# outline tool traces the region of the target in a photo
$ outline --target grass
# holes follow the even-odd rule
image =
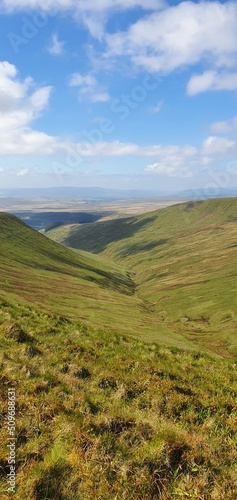
[[[8,462],[7,396],[9,387],[16,387],[16,427],[17,479],[16,500],[153,500],[189,499],[196,500],[232,500],[237,497],[236,404],[237,390],[236,351],[236,257],[237,233],[236,224],[237,200],[212,200],[207,202],[172,207],[144,216],[68,229],[68,243],[91,250],[102,255],[93,255],[80,250],[74,251],[49,240],[12,216],[0,214],[1,289],[0,294],[0,499],[8,500],[6,475],[9,471]]]
[[[43,307],[47,310],[74,316],[97,326],[107,326],[113,328],[120,323],[122,330],[127,328],[124,318],[124,307],[134,303],[133,297],[134,285],[129,274],[120,266],[105,262],[104,260],[84,252],[74,252],[56,244],[32,229],[13,216],[5,214],[0,214],[0,251],[1,255],[0,268],[0,276],[2,296],[19,301],[31,302]],[[117,319],[113,318],[116,313]]]
[[[166,500],[183,498],[213,500],[233,500],[237,496],[236,445],[236,412],[237,380],[236,367],[233,360],[213,359],[202,353],[160,347],[152,343],[147,344],[120,334],[109,335],[103,330],[95,330],[59,314],[48,313],[32,305],[17,305],[13,302],[2,299],[0,303],[1,387],[0,398],[2,421],[0,432],[0,498],[7,500],[6,484],[7,460],[7,428],[6,423],[8,387],[15,387],[17,400],[17,483],[16,500],[47,500],[110,500],[114,499],[135,500]]]
[[[144,332],[147,327],[146,340],[153,339],[155,331],[159,342],[174,342],[187,347],[192,345],[204,350],[208,349],[222,356],[236,355],[237,351],[236,329],[237,323],[237,288],[236,265],[237,233],[237,198],[230,198],[186,203],[170,207],[138,217],[69,227],[53,231],[49,236],[72,248],[83,249],[103,256],[106,260],[123,266],[131,274],[136,287],[136,298],[141,299],[149,315],[144,320]]]
[[[164,345],[172,345],[183,348],[198,349],[192,339],[185,338],[182,333],[167,328],[153,310],[148,301],[144,301],[137,292],[133,277],[130,271],[123,266],[106,260],[99,256],[80,251],[76,252],[59,245],[27,226],[13,215],[0,214],[0,245],[1,259],[0,263],[1,283],[1,296],[6,299],[21,304],[33,303],[47,311],[66,315],[73,319],[79,319],[89,325],[102,328],[110,334],[114,332],[135,336],[146,341],[157,341]],[[208,346],[203,346],[203,350],[208,350]]]

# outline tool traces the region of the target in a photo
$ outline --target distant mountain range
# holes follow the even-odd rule
[[[22,198],[26,199],[47,198],[79,198],[85,200],[113,200],[151,198],[178,198],[191,200],[196,199],[221,198],[224,197],[237,196],[237,188],[225,189],[218,188],[213,190],[204,188],[191,189],[180,191],[131,190],[111,189],[93,187],[51,187],[47,188],[18,188],[0,189],[0,198]]]
[[[0,197],[35,198],[69,198],[73,197],[85,199],[120,199],[143,198],[160,197],[165,196],[166,193],[155,191],[131,190],[109,189],[94,187],[52,187],[48,188],[27,188],[5,189],[0,189]]]

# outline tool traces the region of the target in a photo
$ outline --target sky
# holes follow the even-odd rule
[[[0,187],[92,186],[129,189],[141,189],[165,192],[188,189],[198,189],[205,193],[217,193],[220,189],[237,187],[237,1],[215,1],[111,0],[0,0]]]

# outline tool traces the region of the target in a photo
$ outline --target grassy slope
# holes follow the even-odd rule
[[[73,248],[80,248],[95,253],[100,253],[108,259],[121,264],[135,274],[134,279],[137,286],[137,296],[144,300],[151,314],[147,321],[155,327],[154,318],[158,318],[161,324],[159,339],[180,335],[204,348],[207,346],[214,351],[224,355],[228,352],[237,353],[237,345],[236,329],[237,323],[237,288],[236,265],[237,241],[237,199],[229,198],[177,205],[142,216],[119,220],[86,225],[64,229],[64,234],[55,230],[50,236]]]
[[[83,253],[73,253],[47,240],[13,218],[4,216],[1,220],[0,239],[1,263],[0,325],[0,410],[2,423],[0,427],[0,497],[4,500],[10,498],[6,492],[7,457],[7,388],[15,386],[17,399],[17,442],[17,492],[14,499],[44,500],[116,500],[167,500],[185,498],[205,500],[233,499],[237,497],[236,448],[236,410],[237,382],[236,367],[233,359],[214,359],[200,353],[161,347],[154,343],[147,344],[121,334],[121,321],[135,331],[135,322],[146,331],[146,319],[158,318],[158,329],[162,319],[148,299],[146,307],[129,292],[131,282],[119,267]],[[150,251],[160,250],[154,228],[149,230],[152,214],[145,219],[128,221],[127,231],[137,229],[147,231],[147,235],[136,233],[137,240],[125,240],[136,247],[126,255],[126,243],[122,241],[108,247],[105,252],[119,262],[122,258],[129,269],[136,255],[136,277],[139,295],[145,292],[146,281],[142,282],[144,264],[150,273],[147,252],[141,245],[150,245]],[[109,334],[104,328],[91,329],[78,320],[78,293],[88,318],[93,323],[90,307],[102,305],[96,326],[103,325],[106,314],[111,314],[111,323],[120,333]],[[225,236],[228,216],[233,217],[233,206],[226,208],[226,214],[222,213]],[[178,229],[172,214],[166,215],[170,224],[170,237]],[[194,239],[199,230],[199,212],[192,220]],[[174,343],[180,338],[172,323],[171,335]],[[176,252],[182,248],[180,237],[174,238]],[[232,228],[232,238],[224,245],[235,245]],[[169,325],[164,318],[164,331],[169,332]],[[210,328],[202,318],[201,328]],[[121,235],[122,228],[118,226],[117,236]],[[159,257],[149,253],[153,261]],[[32,302],[42,303],[38,309]],[[106,296],[109,302],[103,305]],[[186,320],[182,324],[184,330]]]
[[[154,344],[147,344],[119,335],[109,335],[102,331],[96,332],[62,316],[47,313],[32,306],[18,306],[0,299],[0,410],[2,418],[0,429],[0,496],[2,500],[10,498],[6,492],[6,476],[8,472],[7,425],[7,387],[15,387],[17,401],[16,412],[17,485],[16,500],[113,500],[176,500],[180,499],[231,500],[237,498],[236,449],[236,415],[237,375],[233,360],[212,359],[204,355],[158,347]]]
[[[2,258],[0,262],[1,282],[1,296],[6,298],[15,299],[18,303],[24,301],[28,303],[29,301],[42,306],[45,310],[58,312],[79,319],[95,327],[103,327],[109,332],[119,332],[138,336],[142,339],[149,341],[157,340],[164,345],[175,345],[179,347],[194,349],[193,342],[183,337],[182,333],[167,330],[157,316],[152,313],[148,304],[134,294],[134,284],[129,273],[116,264],[107,262],[100,257],[83,252],[74,252],[59,245],[33,230],[13,216],[0,215],[0,250]]]
[[[13,216],[0,213],[0,282],[1,296],[8,298],[14,298],[18,301],[34,302],[48,310],[75,316],[96,326],[105,326],[127,330],[127,323],[124,319],[124,310],[130,303],[135,304],[140,302],[133,299],[133,282],[127,273],[117,265],[107,263],[103,260],[83,252],[76,253],[53,242],[38,233]],[[132,327],[136,329],[136,322]]]

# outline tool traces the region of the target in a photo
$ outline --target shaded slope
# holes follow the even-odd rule
[[[161,210],[139,217],[75,227],[61,240],[64,244],[102,254],[111,260],[122,264],[135,274],[138,296],[144,300],[150,309],[168,331],[179,333],[201,346],[208,346],[217,352],[224,353],[228,345],[233,352],[237,352],[237,259],[237,199],[231,198],[186,203]]]
[[[53,242],[27,226],[14,216],[0,213],[0,286],[1,296],[14,297],[18,301],[22,299],[36,303],[44,308],[76,315],[84,320],[88,320],[96,325],[105,325],[116,326],[117,322],[122,329],[126,327],[123,310],[130,302],[136,306],[136,302],[132,298],[134,291],[134,285],[128,273],[116,265],[108,263],[98,257],[82,252],[76,253]],[[114,318],[113,309],[116,313],[116,319]]]
[[[124,239],[130,238],[134,236],[147,225],[156,220],[156,215],[149,214],[148,217],[131,217],[90,224],[84,224],[83,226],[75,224],[53,229],[53,230],[45,232],[45,235],[58,242],[75,249],[80,249],[97,254],[105,250],[110,243],[114,243]]]
[[[0,214],[0,242],[1,262],[7,262],[11,260],[28,268],[34,268],[62,273],[92,281],[100,285],[119,290],[125,293],[132,293],[132,284],[127,274],[121,270],[118,266],[107,263],[82,252],[77,254],[49,240],[23,223],[15,217],[7,214]]]
[[[117,250],[126,246],[130,254],[140,250],[149,250],[148,243],[155,246],[159,234],[166,240],[168,236],[175,237],[187,230],[191,234],[196,228],[200,229],[208,227],[212,224],[224,223],[237,221],[237,198],[229,198],[227,199],[214,199],[205,201],[189,202],[161,209],[141,216],[98,222],[92,224],[74,225],[69,225],[62,228],[57,228],[47,233],[49,237],[65,245],[66,246],[95,253],[100,253],[107,249],[111,243],[120,242],[121,244],[111,246],[112,252],[114,257],[122,257]],[[138,246],[133,246],[135,241],[139,242]],[[143,240],[147,237],[147,241]],[[152,233],[154,237],[152,240]]]

